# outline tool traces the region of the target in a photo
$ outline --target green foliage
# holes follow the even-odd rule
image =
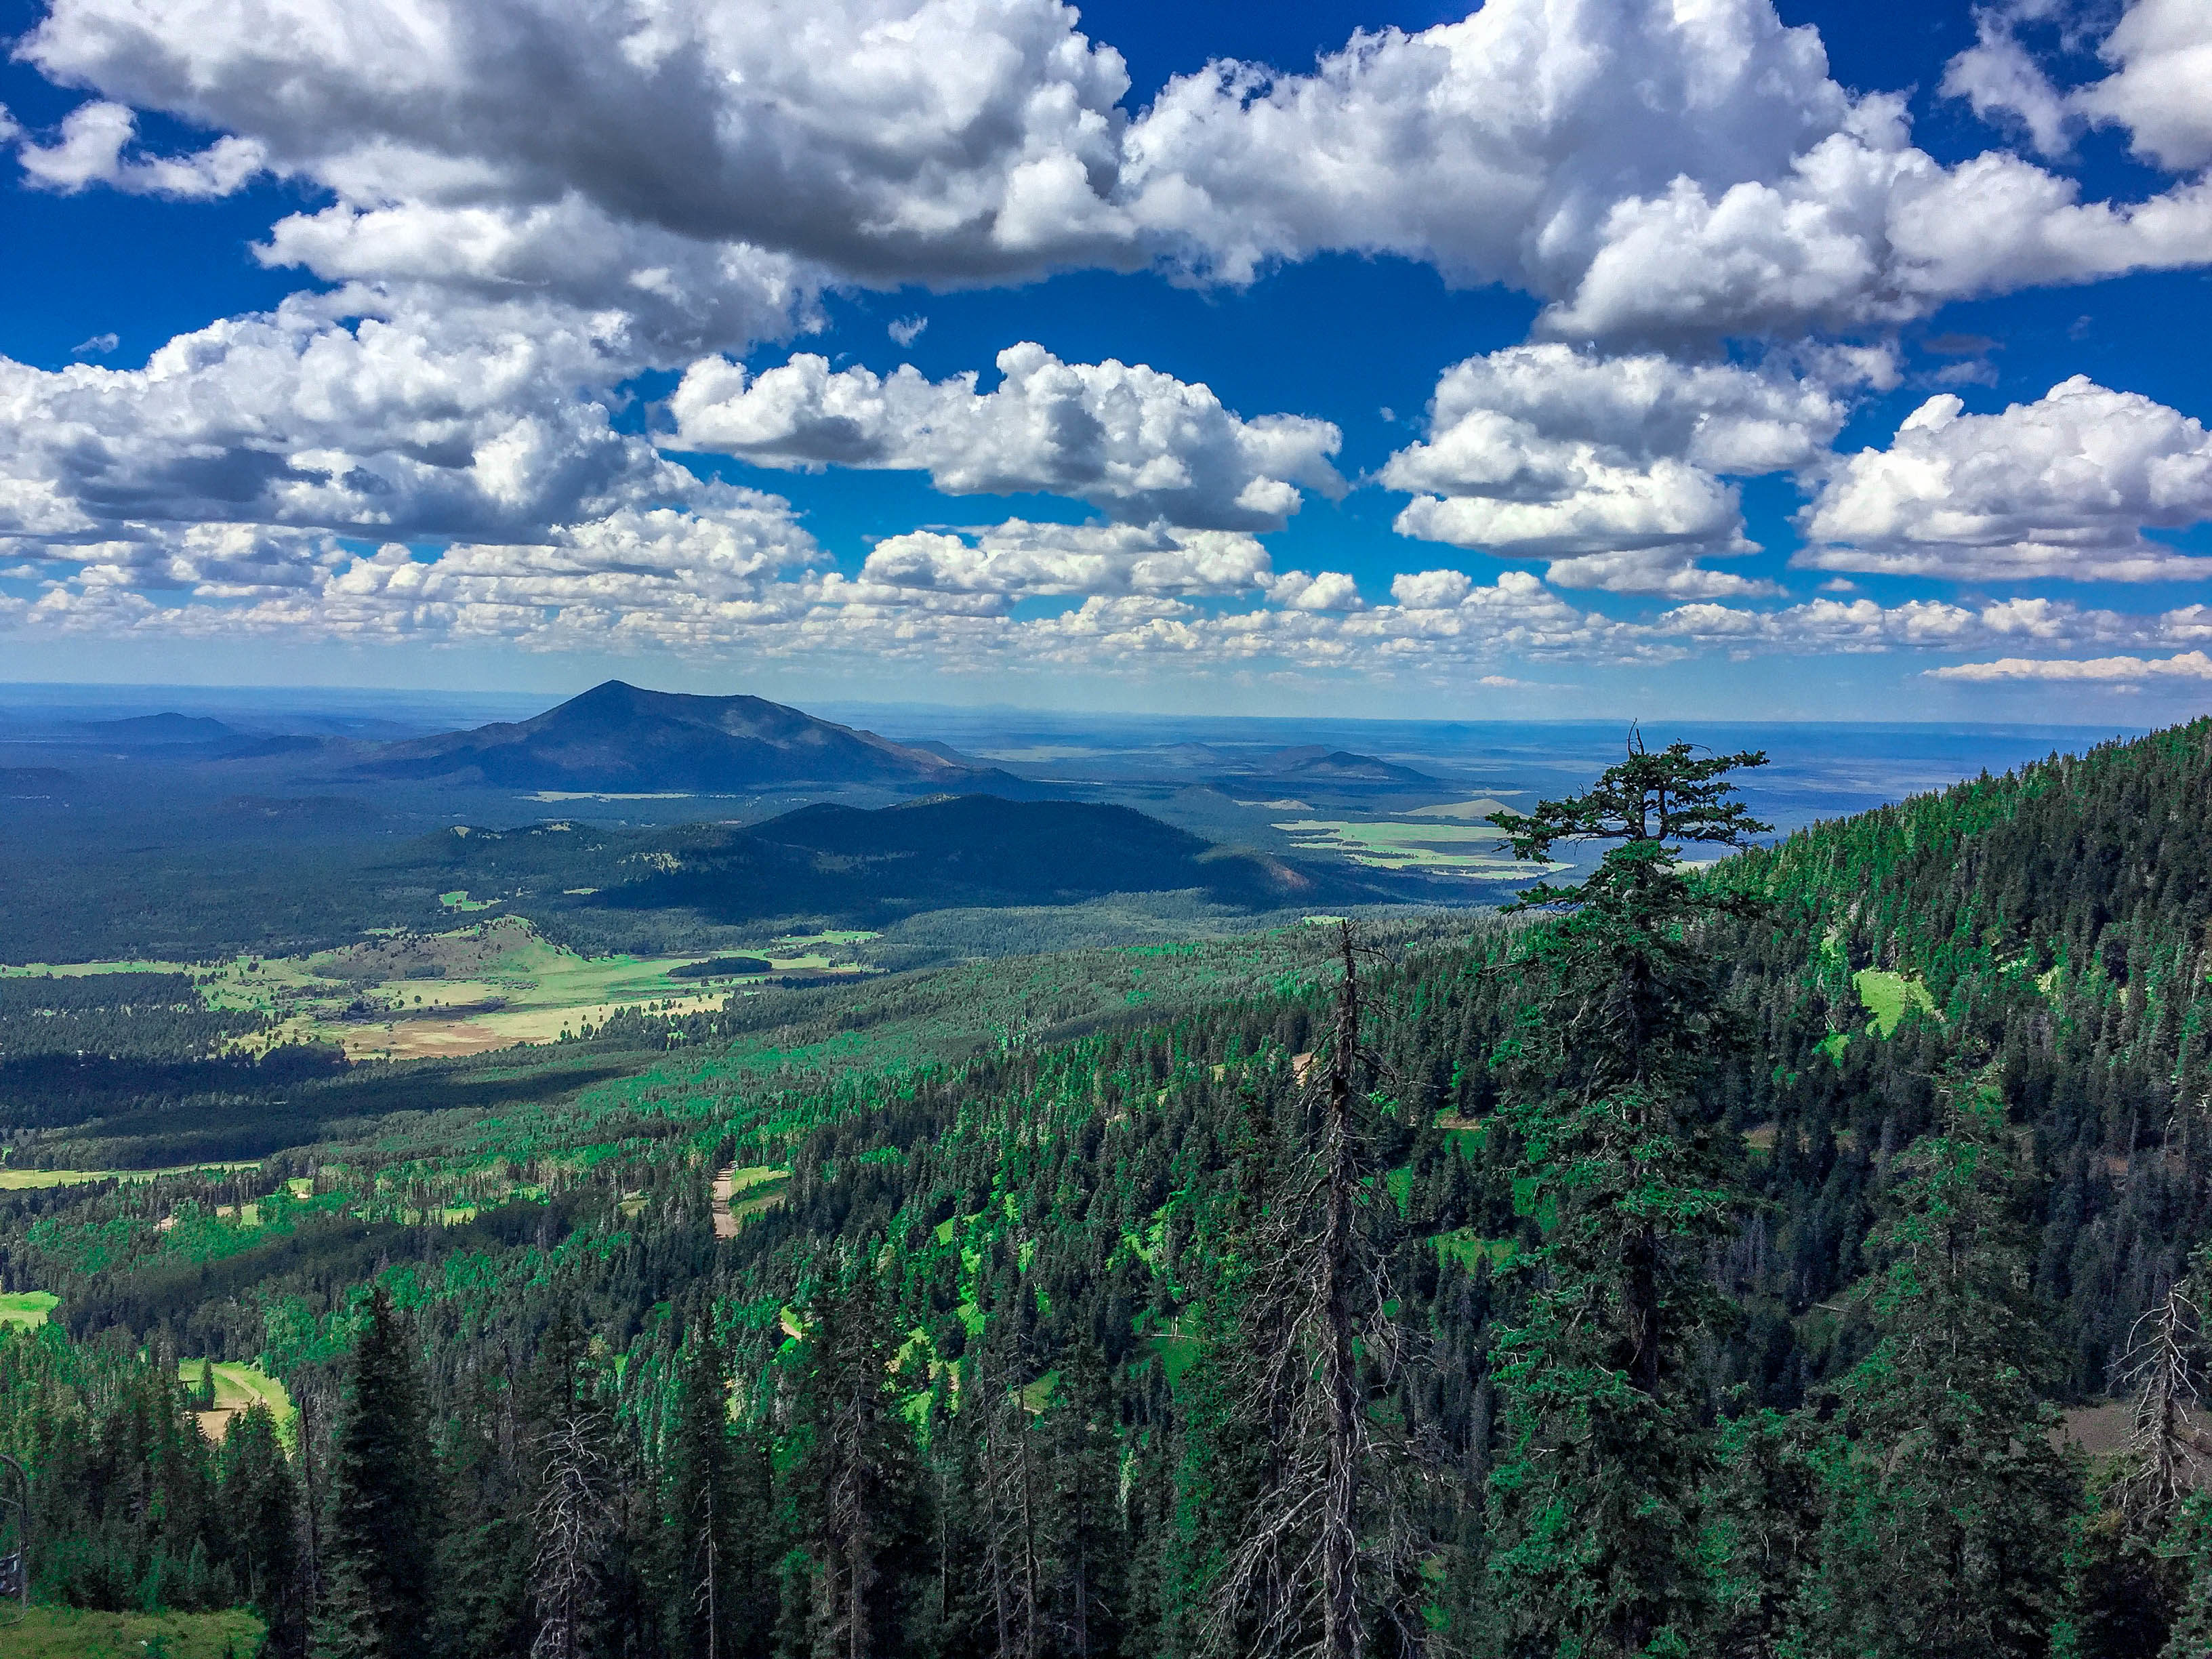
[[[1817,1567],[1805,1591],[1797,1648],[1808,1656],[1958,1655],[1962,1659],[2004,1659],[2045,1653],[2061,1610],[2059,1576],[2069,1516],[2080,1506],[2077,1480],[2050,1442],[2055,1413],[2039,1401],[2034,1381],[2048,1367],[2045,1341],[2020,1288],[2023,1278],[2002,1099],[1984,1080],[1961,1076],[1951,1080],[1942,1130],[1916,1141],[1900,1158],[1901,1176],[1872,1246],[1883,1266],[1869,1291],[1877,1346],[1842,1382],[1840,1425],[1848,1444],[1830,1462]]]
[[[1563,836],[1617,838],[1595,873],[1574,887],[1531,889],[1523,902],[1565,908],[1563,918],[1532,936],[1521,961],[1532,990],[1501,1053],[1516,1092],[1502,1114],[1520,1143],[1529,1208],[1549,1208],[1553,1223],[1510,1270],[1528,1286],[1522,1313],[1497,1340],[1497,1380],[1505,1404],[1505,1442],[1489,1480],[1496,1514],[1488,1564],[1498,1585],[1498,1640],[1509,1652],[1643,1654],[1681,1650],[1706,1619],[1707,1582],[1697,1550],[1699,1501],[1712,1449],[1691,1359],[1699,1340],[1725,1327],[1725,1309],[1704,1269],[1704,1253],[1728,1235],[1742,1205],[1725,1138],[1698,1086],[1730,1034],[1719,1015],[1717,982],[1697,940],[1698,926],[1736,907],[1680,872],[1673,841],[1733,842],[1762,830],[1735,799],[1728,773],[1763,761],[1757,754],[1699,759],[1680,744],[1654,755],[1638,745],[1585,796],[1543,803],[1534,815],[1497,814],[1522,858],[1542,859]]]
[[[1252,1410],[1248,1370],[1269,1273],[1261,1217],[1296,1196],[1336,985],[1311,927],[1154,949],[1084,949],[756,995],[677,1019],[637,1014],[548,1050],[295,1077],[245,1070],[140,1090],[118,1066],[81,1121],[9,1124],[16,1158],[182,1163],[181,1146],[269,1155],[259,1166],[0,1194],[0,1283],[61,1294],[50,1326],[0,1345],[0,1431],[33,1454],[58,1551],[40,1565],[44,1596],[265,1607],[276,1638],[355,1596],[334,1502],[343,1457],[336,1416],[382,1291],[417,1395],[411,1462],[430,1589],[416,1648],[434,1659],[525,1659],[541,1641],[632,1659],[854,1644],[928,1659],[1188,1659],[1241,1539],[1297,1443]],[[1359,977],[1377,1095],[1357,1190],[1389,1288],[1353,1350],[1373,1466],[1419,1497],[1407,1587],[1451,1644],[1523,1655],[1615,1650],[2066,1652],[2106,1659],[2202,1638],[2205,1520],[2136,1519],[2116,1475],[2081,1485],[2045,1448],[2048,1407],[2094,1399],[2211,1223],[2203,942],[2212,879],[2212,727],[1987,780],[1690,872],[1668,849],[1751,831],[1716,761],[1660,750],[1583,799],[1538,807],[1526,839],[1635,829],[1588,878],[1504,923],[1409,917],[1377,928],[1392,955]],[[176,1353],[264,1364],[303,1408],[294,1455],[240,1418],[218,1452],[186,1417]],[[569,1613],[551,1617],[547,1496],[572,1478],[597,1518],[572,1534]],[[969,950],[994,923],[981,911],[929,934],[904,923],[866,950]],[[275,1541],[283,1468],[314,1520],[283,1592]],[[743,1609],[698,1600],[707,1540],[742,1561]],[[1139,923],[1093,908],[1020,914],[1119,939]],[[726,1168],[774,1175],[739,1194],[718,1237],[711,1183]],[[497,858],[560,860],[554,831]],[[1963,1056],[1988,1093],[1939,1086]]]
[[[398,1659],[415,1653],[430,1621],[434,1526],[431,1473],[424,1455],[428,1431],[409,1334],[385,1287],[374,1287],[350,1362],[329,1476],[331,1490],[326,1558],[329,1600],[314,1633],[316,1659]]]

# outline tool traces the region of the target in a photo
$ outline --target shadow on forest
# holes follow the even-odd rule
[[[482,1113],[521,1103],[552,1101],[636,1070],[636,1058],[601,1056],[517,1067],[511,1057],[499,1066],[434,1061],[402,1066],[361,1066],[270,1077],[268,1067],[213,1062],[159,1066],[129,1061],[77,1060],[74,1082],[49,1083],[38,1119],[18,1110],[21,1083],[10,1068],[0,1068],[0,1119],[12,1127],[66,1128],[73,1133],[40,1140],[31,1161],[47,1167],[158,1168],[190,1163],[255,1159],[325,1138],[331,1127],[401,1113]]]

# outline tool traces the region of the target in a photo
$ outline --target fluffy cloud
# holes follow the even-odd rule
[[[2212,259],[2212,195],[2185,187],[2131,207],[2080,203],[2073,183],[2010,156],[1990,154],[1948,167],[1911,144],[1899,98],[1851,94],[1832,81],[1816,32],[1782,27],[1767,0],[1719,0],[1693,8],[1632,0],[1493,0],[1464,21],[1422,32],[1362,34],[1309,76],[1275,76],[1250,64],[1221,64],[1173,82],[1130,131],[1122,185],[1138,222],[1201,273],[1241,282],[1268,262],[1346,246],[1431,261],[1459,281],[1506,283],[1550,301],[1540,325],[1558,335],[1583,337],[1692,337],[1901,322],[1961,295]]]
[[[1532,344],[1468,360],[1444,372],[1431,404],[1428,437],[1395,453],[1378,476],[1383,484],[1416,495],[1397,518],[1399,532],[1513,557],[1551,558],[1553,580],[1564,586],[1698,598],[1767,591],[1745,579],[1696,567],[1698,556],[1747,552],[1735,489],[1719,477],[1805,467],[1823,453],[1847,412],[1836,392],[1815,380],[1724,365],[1686,365],[1653,353],[1608,358],[1559,344]],[[1838,371],[1887,367],[1838,363]]]
[[[203,526],[57,550],[82,563],[73,580],[53,582],[18,622],[51,629],[373,641],[417,638],[436,642],[501,640],[535,648],[711,648],[749,631],[795,620],[812,605],[820,588],[806,574],[819,551],[780,498],[716,484],[686,508],[628,508],[551,531],[541,540],[514,544],[460,542],[427,554],[393,542],[369,553],[351,553],[331,538],[236,526]],[[155,605],[147,594],[182,589],[185,603]]]
[[[2180,556],[2142,537],[2142,527],[2181,528],[2212,516],[2212,439],[2199,422],[2138,394],[2111,392],[2076,375],[2033,404],[2014,404],[1996,416],[1969,416],[1955,394],[1932,397],[1903,422],[1888,450],[1865,450],[1842,464],[1803,517],[1808,546],[1792,561],[1808,568],[1980,579],[2162,580],[2212,575],[2212,561]]]
[[[2023,647],[2047,653],[2087,648],[2148,648],[2212,642],[2212,607],[2195,604],[2150,617],[2083,607],[2040,596],[1988,602],[1974,606],[1922,599],[1887,607],[1866,599],[1848,601],[1822,599],[1763,612],[1710,603],[1676,606],[1648,626],[1654,637],[1675,637],[1738,653],[1869,653],[1903,650],[1958,652]]]
[[[757,375],[723,358],[694,363],[671,400],[675,446],[782,467],[851,466],[927,471],[939,490],[955,495],[1042,491],[1084,500],[1125,522],[1246,530],[1279,528],[1299,504],[1301,486],[1334,495],[1344,486],[1328,460],[1340,441],[1337,428],[1325,422],[1279,415],[1245,420],[1223,408],[1211,390],[1142,366],[1066,364],[1035,343],[1020,343],[999,354],[1001,385],[980,394],[974,373],[933,383],[908,366],[886,377],[859,367],[832,374],[825,358],[808,353]]]
[[[2152,163],[2179,173],[2212,163],[2212,104],[2203,91],[2212,82],[2212,13],[2196,0],[2134,0],[2100,46],[2100,54],[2114,72],[2097,82],[2066,91],[2058,88],[2018,38],[2019,24],[2045,20],[2055,9],[2045,0],[1978,10],[1977,44],[1948,64],[1942,90],[1966,100],[1983,118],[2016,118],[2040,152],[2056,155],[2069,149],[2074,131],[2084,123],[2128,129],[2136,154]]]
[[[2086,659],[2045,659],[2008,658],[1982,663],[1957,665],[1927,671],[1931,678],[1975,683],[2034,681],[2134,684],[2162,678],[2212,680],[2212,659],[2200,650],[2179,653],[2166,659],[2116,657]]]
[[[2212,13],[2197,0],[2135,0],[2100,50],[2105,60],[2116,66],[2114,74],[2075,94],[2075,103],[2092,121],[2122,125],[2130,131],[2136,153],[2159,165],[2177,171],[2212,164],[2212,102],[2205,90],[2212,82]]]
[[[638,438],[612,430],[607,404],[575,391],[621,373],[620,362],[569,313],[517,305],[491,312],[343,317],[344,301],[299,298],[272,313],[229,319],[175,338],[135,371],[77,364],[51,372],[0,360],[0,534],[68,543],[139,534],[127,526],[234,523],[335,530],[369,536],[526,534],[653,497],[683,499],[699,482]]]
[[[1027,272],[1054,261],[1126,258],[1127,232],[1103,195],[1115,174],[1127,76],[1120,55],[1076,32],[1074,11],[1051,0],[830,0],[799,9],[665,0],[635,6],[579,6],[556,0],[274,0],[244,10],[222,0],[58,0],[18,50],[51,78],[261,143],[271,167],[331,189],[344,209],[395,214],[477,208],[514,216],[576,200],[620,222],[659,228],[705,244],[750,243],[893,280]]]
[[[336,280],[550,284],[573,304],[635,314],[663,354],[745,345],[784,299],[787,327],[824,281],[960,283],[1161,261],[1199,281],[1248,282],[1268,263],[1336,249],[1395,253],[1434,264],[1457,282],[1504,282],[1547,300],[1543,327],[1565,337],[1694,338],[1898,323],[1957,295],[2212,260],[2212,191],[2180,186],[2134,205],[2081,201],[2071,181],[2002,153],[1945,166],[1911,145],[1900,99],[1838,86],[1814,29],[1784,27],[1768,0],[1492,0],[1458,23],[1360,35],[1304,76],[1226,61],[1175,81],[1132,118],[1122,61],[1057,0],[832,0],[797,10],[680,0],[585,8],[545,0],[275,0],[245,11],[222,0],[58,0],[18,50],[52,78],[94,91],[76,136],[23,155],[60,180],[212,191],[260,165],[329,190],[333,204],[278,226],[267,252]],[[2126,120],[2147,155],[2193,166],[2206,149],[2196,0],[2142,0],[2106,45],[2117,70],[2084,99],[2087,118]],[[161,109],[227,137],[185,162],[125,162],[118,127],[130,107]],[[720,284],[745,290],[742,304],[718,305]]]
[[[1070,526],[1012,520],[976,534],[919,531],[884,539],[869,553],[860,581],[904,592],[991,594],[1009,600],[1030,595],[1181,596],[1250,593],[1276,583],[1267,552],[1253,537],[1240,532],[1117,526]]]
[[[25,173],[40,187],[71,193],[98,183],[128,192],[185,199],[206,199],[232,194],[262,169],[265,153],[258,141],[228,136],[201,152],[179,158],[125,158],[125,152],[136,136],[134,113],[124,106],[100,100],[78,107],[63,121],[58,143],[48,148],[25,142],[17,155]]]

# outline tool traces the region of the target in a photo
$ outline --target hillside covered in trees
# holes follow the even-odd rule
[[[746,1010],[622,1019],[557,1048],[557,1087],[492,1056],[438,1095],[347,1117],[316,1106],[338,1083],[301,1079],[301,1139],[225,1171],[0,1191],[0,1284],[59,1297],[48,1322],[0,1336],[0,1443],[34,1471],[36,1595],[88,1607],[253,1607],[277,1656],[1183,1656],[1249,1654],[2190,1656],[2212,1650],[2212,1504],[2191,1408],[2204,1373],[2212,894],[2212,721],[1758,843],[1756,757],[1633,752],[1586,793],[1497,820],[1524,857],[1596,836],[1603,863],[1505,915],[1295,928],[1215,958],[1190,945],[994,965],[875,990],[876,1016],[819,993],[773,1030]],[[189,1413],[195,1360],[255,1363],[285,1384],[297,1415],[246,1409],[212,1443]],[[2085,1453],[2059,1426],[2117,1395],[2126,1444]],[[969,1020],[988,1040],[878,1039]]]

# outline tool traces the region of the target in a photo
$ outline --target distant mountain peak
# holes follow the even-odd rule
[[[527,790],[635,792],[678,790],[714,793],[825,784],[955,789],[975,787],[994,775],[915,745],[903,744],[750,695],[714,696],[651,690],[611,678],[530,719],[389,744],[361,768],[370,775],[443,780]]]

